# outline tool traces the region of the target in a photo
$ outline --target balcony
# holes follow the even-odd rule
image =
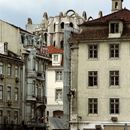
[[[45,80],[45,72],[37,72],[37,79],[40,80]]]

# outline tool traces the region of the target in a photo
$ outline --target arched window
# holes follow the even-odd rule
[[[55,40],[53,43],[53,46],[55,46]]]
[[[61,25],[61,29],[64,29],[64,22],[62,22]]]
[[[115,2],[115,9],[118,9],[118,2]]]
[[[64,42],[63,40],[60,42],[60,46],[62,50],[64,47]]]
[[[47,33],[44,33],[44,37],[46,43],[47,41]]]
[[[73,28],[73,24],[74,23],[70,22],[69,26]]]
[[[54,31],[55,33],[56,26],[55,22],[54,25]]]

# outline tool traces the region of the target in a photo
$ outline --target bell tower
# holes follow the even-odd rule
[[[114,12],[118,11],[122,9],[122,6],[123,0],[112,0],[112,12]]]

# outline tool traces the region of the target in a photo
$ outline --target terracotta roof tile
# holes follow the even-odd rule
[[[130,10],[126,9],[123,9],[118,11],[107,15],[93,20],[85,22],[82,24],[78,26],[85,26],[90,25],[88,26],[92,25],[101,24],[105,24],[109,22],[111,20],[122,20],[126,22],[130,22]]]
[[[48,46],[48,53],[51,54],[56,54],[61,53],[62,54],[63,53],[63,49],[61,49],[57,48],[52,45],[50,46]]]
[[[83,25],[83,29],[80,34],[73,33],[71,39],[70,37],[70,42],[82,40],[101,40],[108,39],[109,31],[109,26],[108,22],[112,20],[119,20],[123,21],[124,25],[123,26],[123,32],[121,37],[119,38],[130,38],[130,11],[126,9],[123,9],[117,12],[112,13],[103,17],[90,21],[84,23],[80,25],[82,27]]]

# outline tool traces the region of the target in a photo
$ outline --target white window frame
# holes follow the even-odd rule
[[[56,82],[57,81],[62,81],[63,79],[63,71],[61,70],[56,70],[55,75]]]
[[[62,89],[59,88],[55,90],[55,100],[58,101],[62,101],[63,97],[63,94]]]
[[[88,85],[89,87],[93,87],[98,86],[98,71],[88,71]],[[92,81],[91,82],[91,80],[92,80]]]
[[[53,57],[53,61],[58,62],[58,54],[54,54]]]
[[[113,70],[109,72],[110,78],[110,86],[119,86],[120,80],[119,82],[120,78],[120,75],[119,70]]]
[[[8,64],[7,69],[7,74],[11,76],[12,72],[12,65],[10,64]]]
[[[119,58],[120,54],[120,48],[119,44],[115,44],[117,43],[113,44],[109,44],[109,57],[112,58]]]
[[[120,99],[119,98],[110,98],[110,114],[119,114],[120,113]],[[112,100],[114,101],[112,102]],[[112,111],[114,111],[112,112]],[[113,110],[112,109],[113,109]]]
[[[88,114],[98,114],[98,99],[96,98],[88,98]],[[91,100],[91,101],[90,102],[90,100]]]
[[[98,45],[96,44],[89,44],[88,47],[88,58],[91,59],[97,59],[98,57]]]

